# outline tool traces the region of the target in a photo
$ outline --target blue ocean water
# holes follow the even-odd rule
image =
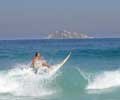
[[[120,93],[120,39],[114,38],[107,39],[84,39],[52,40],[48,40],[44,39],[40,40],[1,40],[0,43],[0,99],[7,100],[43,100],[43,99],[48,100],[74,100],[72,99],[79,100],[119,100],[120,98],[119,91]],[[43,57],[47,60],[50,65],[60,63],[71,51],[71,56],[69,60],[65,64],[54,76],[47,79],[40,75],[34,75],[29,72],[29,68],[31,63],[31,59],[32,59],[36,51],[40,52]]]

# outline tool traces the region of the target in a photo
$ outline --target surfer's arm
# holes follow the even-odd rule
[[[49,68],[51,66],[46,63],[44,63],[41,65],[48,67]]]
[[[48,67],[49,69],[50,65],[45,61],[43,61],[42,65]]]
[[[33,57],[32,61],[32,65],[31,63],[32,67],[34,67],[34,66],[35,61]]]

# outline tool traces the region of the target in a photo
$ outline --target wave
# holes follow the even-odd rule
[[[0,71],[0,94],[7,93],[9,93],[16,96],[52,96],[56,94],[62,90],[62,84],[61,86],[58,81],[58,83],[56,83],[58,79],[58,75],[61,75],[58,73],[54,74],[56,75],[50,76],[47,74],[44,75],[40,74],[39,75],[34,73],[29,67],[29,64],[17,64],[19,65],[15,65],[15,66],[13,69],[5,71]],[[78,68],[76,68],[79,72],[81,76],[80,75],[79,79],[77,83],[79,83],[79,85],[75,87],[79,87],[81,86],[81,90],[83,87],[83,90],[103,90],[111,88],[118,87],[120,86],[120,70],[107,71],[103,71],[99,73],[89,73]],[[74,85],[70,80],[67,86],[69,87],[70,86],[74,88],[75,86]],[[73,74],[73,77],[73,78],[78,76],[79,75],[77,74]],[[66,91],[65,88],[63,88],[63,91]],[[64,71],[67,73],[65,69]],[[83,79],[80,78],[82,76]],[[72,69],[71,69],[72,71],[74,70]],[[74,75],[78,75],[76,76],[74,76]],[[82,83],[84,85],[81,85]],[[69,72],[68,74],[70,75]],[[67,76],[62,76],[65,77]],[[75,82],[76,84],[76,81],[74,81]],[[83,81],[85,82],[80,82]],[[85,80],[87,81],[84,81]]]
[[[91,81],[88,82],[88,87],[87,85],[86,89],[105,89],[115,87],[120,86],[120,71],[118,70],[114,71],[105,71],[95,76],[95,78]]]
[[[103,71],[100,73],[92,73],[94,74],[88,73],[87,72],[80,70],[82,69],[77,69],[85,80],[87,80],[88,83],[87,84],[85,89],[88,90],[99,90],[108,89],[116,87],[119,87],[120,85],[120,70],[108,71]]]
[[[30,64],[20,64],[16,65],[13,69],[6,71],[7,70],[3,71],[0,71],[0,94],[5,93],[9,93],[13,95],[20,96],[44,96],[51,95],[57,93],[57,91],[55,91],[59,89],[54,89],[58,87],[53,87],[53,85],[56,79],[57,74],[51,77],[47,76],[49,75],[47,74],[43,76],[44,75],[40,75],[34,74],[34,73],[29,67],[28,69],[29,65]]]

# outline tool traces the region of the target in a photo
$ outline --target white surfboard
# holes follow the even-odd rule
[[[58,64],[52,65],[49,71],[49,74],[52,75],[56,73],[63,65],[67,62],[71,55],[71,51],[66,58],[61,62]]]
[[[70,58],[71,52],[70,52],[65,59],[61,62],[57,64],[49,66],[51,67],[49,68],[45,67],[38,69],[37,74],[45,75],[46,74],[50,75],[50,76],[55,74],[68,60]]]

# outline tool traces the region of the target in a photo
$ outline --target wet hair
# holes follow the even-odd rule
[[[37,52],[35,53],[35,57],[39,55],[41,53]]]

